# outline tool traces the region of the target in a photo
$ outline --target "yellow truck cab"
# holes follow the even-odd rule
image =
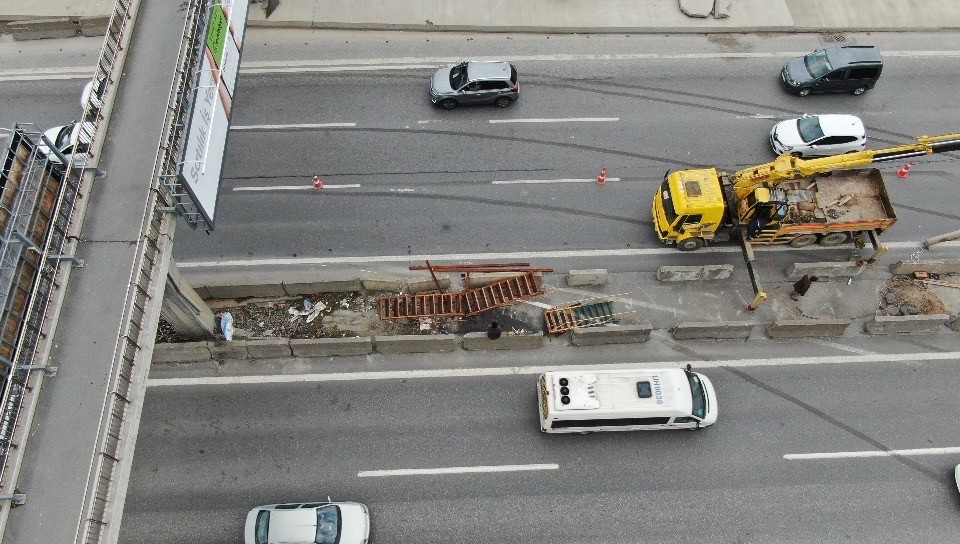
[[[662,241],[676,245],[680,250],[687,251],[696,250],[703,246],[706,240],[713,240],[718,230],[724,222],[725,208],[724,195],[718,171],[714,168],[674,171],[666,174],[653,203],[653,213],[657,234]]]

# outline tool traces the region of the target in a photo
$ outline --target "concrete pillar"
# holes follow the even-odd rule
[[[182,335],[197,340],[213,338],[216,328],[216,320],[214,314],[192,287],[183,279],[176,264],[171,259],[161,310],[161,317]]]

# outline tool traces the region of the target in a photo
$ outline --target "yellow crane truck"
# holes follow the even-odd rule
[[[770,163],[741,170],[731,175],[713,168],[667,172],[653,202],[652,211],[657,234],[663,242],[676,245],[682,251],[696,250],[713,241],[727,241],[739,236],[756,296],[748,309],[754,309],[766,300],[753,266],[754,257],[752,245],[787,245],[798,248],[817,243],[823,246],[836,246],[852,238],[858,247],[865,247],[864,236],[868,237],[875,252],[866,262],[873,263],[887,249],[877,243],[877,237],[893,225],[897,217],[879,169],[858,169],[874,163],[906,160],[926,155],[960,150],[960,133],[938,136],[917,138],[914,143],[878,150],[868,150],[836,156],[805,160],[788,154],[782,155]],[[753,238],[749,239],[746,232],[752,223]]]

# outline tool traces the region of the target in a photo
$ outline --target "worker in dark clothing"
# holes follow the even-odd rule
[[[812,282],[818,281],[818,277],[811,274],[805,274],[793,285],[793,289],[789,296],[794,300],[797,301],[799,296],[804,296],[811,286]]]
[[[487,331],[487,335],[489,339],[494,340],[501,338],[502,331],[495,320],[491,324]]]
[[[758,215],[748,224],[748,239],[752,240],[766,227],[768,223],[768,219],[762,216]]]

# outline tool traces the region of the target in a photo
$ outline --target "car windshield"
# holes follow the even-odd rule
[[[467,63],[462,63],[453,67],[450,72],[450,84],[452,89],[458,90],[464,86],[469,81],[467,75]]]
[[[687,372],[688,379],[690,384],[692,397],[692,416],[702,419],[705,417],[706,401],[703,385],[698,375],[693,372]]]
[[[798,132],[802,140],[808,143],[819,139],[823,137],[824,133],[820,124],[818,117],[804,117],[797,120]]]
[[[809,54],[804,57],[804,62],[807,69],[813,78],[817,79],[832,71],[833,69],[829,61],[825,50],[818,50]]]
[[[258,512],[255,525],[255,544],[267,544],[269,531],[269,521],[270,511],[266,510]]]
[[[672,202],[668,181],[665,180],[662,184],[661,189],[662,202],[665,215],[666,215],[666,221],[667,225],[672,225],[678,217]]]
[[[341,519],[339,507],[335,505],[328,505],[317,509],[317,522],[315,544],[338,544],[341,530]]]

